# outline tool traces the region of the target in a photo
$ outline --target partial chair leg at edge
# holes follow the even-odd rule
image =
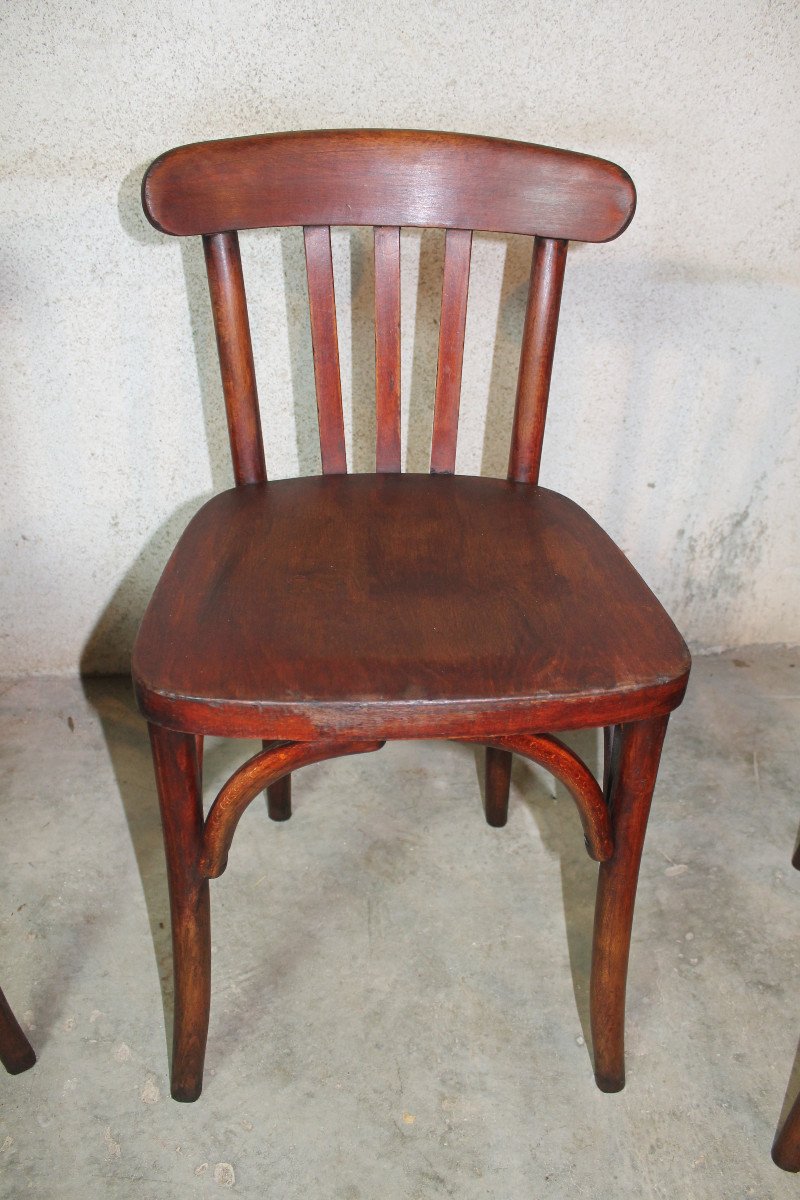
[[[511,773],[513,756],[512,752],[487,745],[485,753],[485,815],[487,823],[493,827],[504,827],[507,822]]]
[[[5,997],[0,989],[0,1060],[8,1073],[14,1075],[19,1074],[31,1068],[36,1063],[36,1055]]]
[[[615,727],[612,736],[607,736],[607,796],[611,811],[614,840],[614,856],[600,864],[594,926],[590,1004],[595,1076],[598,1087],[605,1092],[618,1092],[625,1084],[624,1043],[625,996],[632,923],[638,875],[647,823],[668,717],[664,716]]]
[[[203,833],[200,755],[203,745],[193,736],[150,724],[149,728],[165,844],[171,911],[174,984],[174,1014],[171,1089],[173,1099],[190,1102],[197,1099],[201,1091],[210,1006],[210,908],[208,879],[200,873]]]
[[[777,1132],[772,1149],[772,1157],[775,1164],[785,1171],[796,1173],[800,1170],[800,1094],[798,1094],[783,1124]],[[800,842],[793,853],[792,864],[796,869],[800,869]]]
[[[800,1170],[800,1095],[798,1095],[793,1104],[785,1121],[777,1133],[772,1149],[772,1157],[775,1164],[785,1171],[796,1173]]]

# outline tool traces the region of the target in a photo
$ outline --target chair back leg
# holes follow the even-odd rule
[[[511,752],[489,746],[486,748],[485,771],[485,815],[487,823],[493,827],[503,827],[507,824],[510,783],[513,756]]]

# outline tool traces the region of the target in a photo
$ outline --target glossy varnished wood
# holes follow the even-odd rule
[[[201,1093],[210,1004],[210,904],[208,880],[200,868],[203,851],[203,814],[198,747],[195,737],[151,724],[149,728],[164,837],[171,911],[174,987],[174,1010],[171,1093],[177,1101],[194,1101]]]
[[[36,1063],[36,1055],[14,1014],[2,990],[0,990],[0,1060],[8,1073],[19,1074],[31,1068]]]
[[[489,745],[486,749],[484,776],[485,796],[485,814],[488,825],[498,828],[503,828],[507,824],[510,786],[513,757],[509,751]]]
[[[614,848],[613,836],[609,814],[600,786],[582,760],[560,740],[548,734],[516,734],[503,736],[493,736],[488,742],[488,748],[516,753],[546,767],[570,792],[577,805],[583,829],[585,844],[590,855],[595,861],[604,862],[611,858]]]
[[[534,244],[529,292],[522,342],[509,465],[509,478],[522,482],[534,483],[538,481],[566,257],[567,242],[536,237]]]
[[[239,484],[262,482],[267,479],[245,289],[237,233],[227,232],[204,238],[204,247],[212,309],[217,341],[235,481]]]
[[[383,741],[354,741],[291,743],[265,749],[248,759],[231,777],[222,788],[212,805],[206,820],[203,838],[203,849],[200,859],[200,872],[209,877],[217,877],[225,870],[229,851],[236,827],[246,808],[261,791],[300,767],[342,756],[369,752],[382,748]]]
[[[401,351],[400,332],[401,302],[400,250],[400,229],[396,227],[381,227],[374,230],[375,300],[376,446],[376,471],[381,472],[399,472],[401,468]]]
[[[134,652],[133,671],[139,702],[149,719],[194,731],[303,741],[328,736],[428,737],[469,735],[476,730],[504,733],[606,724],[671,710],[681,700],[690,664],[685,645],[661,606],[609,537],[573,502],[553,492],[505,481],[454,476],[360,475],[283,480],[222,493],[201,508],[177,546],[145,615]],[[493,570],[486,572],[488,546]]]
[[[291,774],[287,774],[266,787],[268,814],[271,820],[282,822],[290,819],[292,814],[291,791]],[[282,743],[269,740],[262,740],[262,751],[275,749]]]
[[[198,143],[171,150],[153,163],[143,181],[143,206],[152,224],[167,233],[187,235],[272,226],[316,225],[424,226],[507,232],[586,241],[607,241],[622,232],[635,210],[635,191],[629,176],[617,165],[587,155],[515,141],[452,133],[366,129],[285,133]]]
[[[450,229],[446,232],[437,374],[435,395],[431,459],[431,472],[453,474],[455,468],[463,359],[469,282],[472,236],[471,231]]]
[[[607,786],[615,852],[600,866],[595,914],[590,992],[590,1010],[596,1081],[601,1090],[612,1093],[621,1090],[625,1082],[624,1049],[624,1023],[627,973],[636,889],[645,834],[668,717],[664,715],[636,723],[622,724],[617,731]]]
[[[327,474],[347,473],[345,445],[331,242],[330,227],[306,227],[304,231],[310,317],[322,466],[323,472]]]
[[[596,1078],[605,1091],[622,1087],[625,980],[639,861],[667,714],[682,700],[689,669],[687,648],[654,596],[603,531],[577,505],[537,484],[568,240],[603,241],[619,235],[635,211],[634,185],[618,166],[590,156],[500,139],[410,131],[359,130],[276,134],[180,147],[156,160],[143,181],[143,207],[155,226],[173,234],[204,234],[237,487],[205,504],[180,540],[147,610],[134,651],[134,674],[140,706],[149,720],[164,829],[171,897],[175,976],[174,1096],[191,1100],[200,1093],[210,994],[208,878],[223,871],[234,831],[245,806],[266,787],[270,816],[283,821],[291,814],[290,771],[311,762],[377,748],[385,738],[448,737],[486,744],[486,818],[498,827],[506,821],[512,753],[546,765],[575,799],[589,851],[600,863],[591,992]],[[266,481],[237,228],[303,225],[323,473],[322,479]],[[472,230],[528,234],[535,238],[507,481],[454,478]],[[430,476],[400,476],[400,230],[403,225],[444,227],[446,238]],[[330,227],[337,224],[375,227],[376,475],[347,477]],[[201,770],[205,734],[262,739],[264,749],[230,777],[203,820]],[[582,761],[547,730],[606,726],[604,791]]]

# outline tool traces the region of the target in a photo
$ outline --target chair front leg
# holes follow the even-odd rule
[[[625,1080],[624,1055],[625,995],[631,932],[638,874],[647,823],[668,717],[660,717],[615,727],[613,757],[609,755],[608,800],[611,812],[615,853],[600,866],[595,914],[590,999],[591,1021],[597,1086],[606,1093],[622,1090]]]
[[[513,756],[511,752],[487,745],[485,763],[485,815],[487,823],[493,827],[504,827],[507,822],[511,773]]]
[[[0,1060],[8,1073],[18,1074],[32,1067],[36,1061],[36,1056],[1,989],[0,991]]]
[[[151,724],[149,728],[162,819],[171,909],[174,985],[174,1014],[171,1089],[173,1099],[193,1102],[201,1093],[210,1004],[210,909],[208,880],[199,870],[203,835],[203,813],[197,739],[193,735],[176,732]]]

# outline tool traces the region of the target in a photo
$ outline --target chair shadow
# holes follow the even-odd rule
[[[132,646],[138,623],[152,588],[182,530],[207,496],[201,496],[180,506],[147,542],[134,563],[118,585],[86,641],[80,663],[81,683],[85,698],[98,717],[119,792],[144,896],[160,984],[168,1048],[171,1044],[173,1006],[170,913],[161,827],[146,723],[137,711],[130,675],[118,673],[119,647]],[[42,1010],[42,1001],[37,1004],[37,1013]]]
[[[160,984],[165,1026],[166,1044],[170,1054],[173,1007],[172,960],[169,899],[160,822],[146,725],[137,712],[130,678],[122,675],[101,677],[83,675],[81,680],[85,698],[98,716],[114,774],[135,857],[146,907],[156,966]]]
[[[558,859],[573,993],[584,1040],[593,1061],[589,1000],[594,912],[598,866],[586,853],[581,826],[573,799],[567,789],[545,771],[519,756],[514,754],[512,773],[512,789],[509,810],[512,820],[515,792],[535,822],[543,846],[549,857]],[[582,760],[599,780],[603,780],[602,730],[591,728],[558,735]],[[485,808],[484,751],[478,748],[475,752],[476,771]],[[549,781],[554,790],[549,792],[545,779]]]
[[[573,992],[584,1040],[591,1063],[593,1055],[589,1015],[589,984],[597,865],[586,854],[580,822],[572,797],[562,785],[553,779],[554,792],[547,785],[550,775],[515,755],[512,776],[512,821],[514,804],[523,804],[533,818],[547,855],[558,859]],[[240,1005],[246,1009],[263,1005],[263,997],[271,992],[270,980],[280,979],[284,987],[294,972],[305,969],[315,956],[314,939],[328,905],[323,888],[304,888],[296,908],[290,937],[281,937],[279,927],[268,949],[260,955],[236,987]],[[235,1051],[241,1042],[242,1019],[235,1014],[216,1013],[214,1031],[215,1053],[222,1057]],[[601,756],[597,729],[586,729],[573,734],[559,735],[592,768]],[[472,756],[478,785],[473,802],[485,807],[484,748],[448,741],[450,752]],[[363,874],[362,851],[355,842],[338,846],[337,877],[357,877]],[[215,768],[234,769],[233,748],[230,742],[217,746]],[[298,787],[296,797],[302,804],[302,789]],[[205,775],[211,777],[212,769],[210,761]]]
[[[166,1045],[171,1064],[174,1001],[169,893],[159,810],[146,723],[137,709],[130,677],[124,675],[102,676],[83,676],[81,681],[85,697],[99,718],[119,793],[135,857],[147,913],[161,993]],[[249,741],[210,741],[205,745],[205,773],[214,776],[222,770],[229,774],[252,753],[257,744]]]

